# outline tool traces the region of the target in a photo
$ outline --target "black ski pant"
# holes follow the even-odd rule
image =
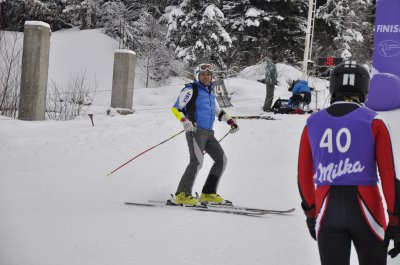
[[[208,130],[197,128],[195,132],[187,132],[186,135],[190,157],[190,161],[180,181],[176,194],[184,191],[187,195],[191,195],[196,177],[203,164],[204,156],[204,151],[215,161],[210,171],[206,181],[203,187],[202,192],[207,194],[216,193],[220,179],[226,167],[227,159],[223,150],[220,144],[215,137],[213,130]]]
[[[318,235],[318,244],[321,262],[322,265],[350,265],[350,259],[351,243],[353,242],[359,261],[359,265],[386,265],[387,259],[387,253],[382,240],[375,235],[369,226],[363,215],[360,204],[358,200],[358,193],[357,186],[331,186],[329,190],[329,197],[327,202],[325,214],[322,218]]]

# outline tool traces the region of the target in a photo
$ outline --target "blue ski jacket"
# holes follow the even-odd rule
[[[216,112],[220,112],[220,108],[216,106],[216,96],[214,92],[214,83],[212,83],[208,86],[205,86],[196,80],[193,81],[197,86],[197,96],[195,99],[195,106],[194,121],[200,129],[212,130],[215,119]],[[178,97],[173,107],[184,112],[186,118],[189,115],[186,113],[187,108],[186,104],[195,98],[192,98],[193,94],[193,86],[191,82],[184,87],[181,92],[187,92],[186,96],[182,98]]]

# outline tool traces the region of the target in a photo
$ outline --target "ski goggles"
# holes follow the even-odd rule
[[[203,64],[199,65],[199,71],[202,72],[206,71],[213,72],[213,68],[212,64]]]

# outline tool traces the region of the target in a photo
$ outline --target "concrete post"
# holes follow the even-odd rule
[[[114,62],[113,77],[112,90],[111,107],[116,108],[120,108],[128,110],[132,110],[133,106],[133,98],[134,82],[135,70],[136,56],[135,52],[128,50],[116,50],[114,54]]]
[[[23,120],[45,120],[46,102],[49,60],[50,41],[51,31],[50,26],[46,23],[38,21],[26,21],[24,27],[24,35],[21,76],[20,93],[18,119]]]

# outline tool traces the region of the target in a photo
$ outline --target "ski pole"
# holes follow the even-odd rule
[[[220,142],[226,137],[230,134],[231,130],[230,130],[218,141]]]
[[[183,130],[178,133],[165,140],[158,144],[142,152],[131,159],[120,166],[109,173],[106,175],[109,176],[115,172],[129,163],[138,157],[147,152],[164,143],[179,135],[180,134],[186,130]]]
[[[230,134],[230,130],[219,140],[217,141],[220,142],[224,139],[224,138]],[[204,149],[203,154],[204,155],[207,153]]]

